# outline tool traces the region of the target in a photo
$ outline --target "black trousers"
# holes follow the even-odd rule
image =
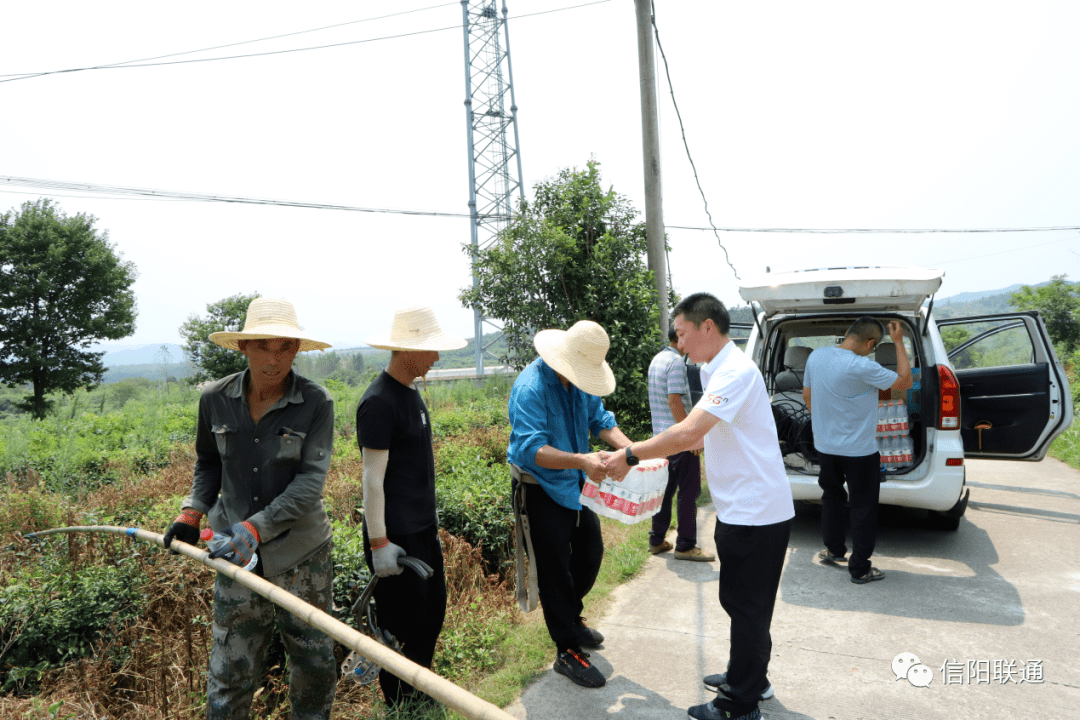
[[[819,453],[820,470],[818,484],[823,489],[821,523],[824,546],[835,555],[846,555],[845,525],[850,524],[852,552],[847,564],[850,574],[855,577],[865,575],[871,568],[870,558],[875,548],[878,519],[878,508],[880,489],[880,455],[876,452],[867,456],[849,457]]]
[[[407,555],[417,558],[431,566],[435,574],[425,581],[408,567],[400,574],[378,579],[373,595],[379,627],[388,631],[402,644],[401,652],[407,658],[426,668],[431,668],[436,644],[444,622],[447,598],[443,559],[437,523],[424,530],[411,534],[398,534],[388,531],[387,539],[403,548]],[[435,700],[384,669],[380,672],[379,680],[386,702],[393,707],[406,699],[434,704]],[[364,529],[365,556],[368,565],[374,572],[366,525]]]
[[[583,609],[583,600],[595,583],[601,564],[604,551],[599,519],[591,509],[583,508],[579,511],[571,510],[558,504],[538,485],[526,484],[524,513],[528,515],[534,554],[530,561],[536,564],[538,590],[547,628],[558,653],[570,648],[580,649],[580,620]],[[515,489],[518,481],[512,481]]]
[[[685,451],[668,457],[668,481],[660,510],[653,517],[649,543],[653,545],[659,545],[663,543],[671,521],[673,500],[676,490],[678,490],[678,524],[677,537],[674,550],[683,552],[693,549],[697,544],[696,501],[701,492],[700,458],[691,451]]]
[[[718,694],[715,705],[736,717],[756,709],[761,694],[768,684],[767,673],[772,646],[770,627],[790,535],[791,521],[761,526],[730,525],[717,520],[714,536],[720,567],[719,597],[721,605],[730,618],[730,651],[726,677],[731,692]]]

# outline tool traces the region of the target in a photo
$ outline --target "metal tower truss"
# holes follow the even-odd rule
[[[501,19],[496,8],[496,0],[462,0],[464,32],[467,134],[469,155],[471,242],[474,249],[487,247],[511,222],[513,195],[523,198],[522,175],[518,135],[517,112],[512,81],[506,4],[503,0]],[[482,375],[486,346],[481,346],[484,324],[499,327],[485,318],[479,310],[474,309],[476,374]],[[508,142],[507,135],[512,124],[514,141]],[[480,280],[474,273],[472,285],[477,286]]]

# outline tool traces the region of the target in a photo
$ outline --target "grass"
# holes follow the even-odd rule
[[[554,660],[554,647],[546,629],[541,608],[524,615],[514,605],[517,621],[505,634],[496,652],[504,660],[498,669],[480,680],[472,691],[479,696],[498,706],[503,707],[514,701],[524,689],[550,668]],[[627,526],[607,518],[600,518],[605,547],[604,559],[595,585],[585,600],[584,616],[596,619],[602,617],[608,605],[613,590],[638,574],[649,556],[647,548],[649,525],[647,521]]]
[[[1074,421],[1068,430],[1060,436],[1053,442],[1049,451],[1049,455],[1067,464],[1073,468],[1080,469],[1080,425],[1074,416]]]
[[[70,639],[80,658],[41,666],[14,694],[0,695],[0,718],[104,717],[193,718],[204,715],[206,661],[209,651],[213,572],[126,539],[87,535],[0,547],[0,588],[21,583],[40,591],[43,601],[67,603],[73,632],[95,627],[94,606],[49,590],[50,577],[91,577],[102,568],[122,565],[138,570],[138,598],[108,620],[107,630]],[[113,397],[72,398],[44,423],[6,417],[0,443],[0,532],[9,539],[21,532],[70,525],[109,524],[164,531],[191,485],[194,394],[161,399],[148,390],[114,411],[107,409]],[[479,548],[448,534],[443,535],[450,603],[433,670],[492,703],[503,707],[550,667],[555,655],[540,611],[523,615],[514,602],[512,575],[485,575]],[[429,384],[424,394],[435,423],[437,467],[443,486],[488,487],[490,496],[509,481],[504,464],[507,429],[505,398],[510,379],[502,378],[480,385],[467,382]],[[323,497],[335,528],[335,594],[341,607],[366,577],[357,525],[362,507],[362,464],[351,419],[363,389],[329,381],[337,409],[335,449]],[[647,557],[647,521],[629,527],[601,517],[606,552],[600,575],[586,602],[585,615],[597,622],[603,615],[613,589],[638,573]],[[342,686],[334,706],[334,719],[387,717],[376,687]],[[283,666],[269,671],[253,707],[254,717],[281,718],[288,716],[287,679]],[[0,603],[0,677],[5,675],[24,624]],[[485,532],[466,526],[485,547],[501,537],[498,523]],[[440,712],[407,715],[424,719],[458,716]]]

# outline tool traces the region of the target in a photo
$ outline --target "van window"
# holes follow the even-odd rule
[[[1034,344],[1023,321],[1013,318],[999,319],[953,325],[941,328],[941,334],[949,359],[957,370],[1010,366],[1035,363]]]

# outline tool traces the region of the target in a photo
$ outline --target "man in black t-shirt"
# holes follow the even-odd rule
[[[401,641],[403,656],[429,669],[445,615],[446,589],[435,499],[431,419],[414,380],[425,375],[439,358],[439,351],[464,348],[466,340],[443,332],[429,307],[411,307],[396,311],[390,334],[365,339],[369,346],[393,351],[388,366],[366,389],[357,410],[357,435],[364,462],[363,476],[365,557],[370,568],[380,579],[374,590],[379,626]],[[434,700],[384,669],[379,677],[385,700],[392,707],[411,700],[434,704]],[[433,567],[434,575],[426,580],[397,564],[401,556],[415,557]]]

